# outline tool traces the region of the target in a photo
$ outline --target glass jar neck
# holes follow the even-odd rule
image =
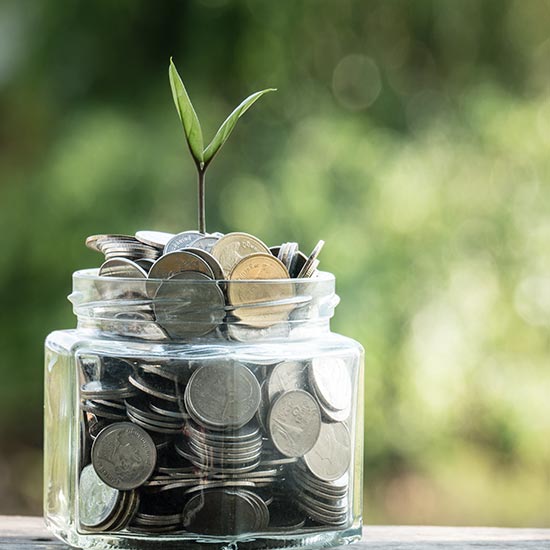
[[[106,338],[130,338],[144,341],[163,342],[169,341],[186,343],[217,340],[252,341],[256,340],[305,339],[319,336],[330,331],[330,321],[339,299],[335,292],[335,279],[332,274],[323,272],[313,279],[229,281],[129,279],[97,276],[97,270],[83,270],[73,274],[73,291],[69,297],[78,320],[78,329]]]

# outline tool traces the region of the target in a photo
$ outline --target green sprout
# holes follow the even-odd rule
[[[198,172],[198,224],[200,233],[206,233],[205,210],[205,173],[212,160],[230,136],[238,120],[262,95],[276,90],[272,88],[256,92],[242,101],[224,121],[208,146],[204,147],[202,131],[200,123],[182,80],[171,58],[170,60],[169,77],[174,102],[183,127],[187,143]]]

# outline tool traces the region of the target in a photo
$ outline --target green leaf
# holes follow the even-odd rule
[[[234,128],[239,118],[263,95],[269,92],[276,91],[276,89],[271,88],[256,92],[244,100],[226,119],[221,126],[211,142],[204,151],[204,162],[206,166],[213,158],[227,140]]]
[[[182,80],[171,58],[170,60],[169,73],[169,78],[174,102],[180,118],[182,122],[187,142],[191,152],[197,163],[203,164],[204,160],[204,148],[202,132],[199,120],[188,95]]]

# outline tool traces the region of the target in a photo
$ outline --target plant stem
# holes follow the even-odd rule
[[[198,220],[199,232],[206,233],[205,212],[205,175],[206,169],[198,167]]]

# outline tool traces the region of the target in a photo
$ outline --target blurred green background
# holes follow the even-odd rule
[[[48,331],[75,326],[67,296],[73,270],[100,265],[100,257],[84,247],[85,236],[96,233],[130,233],[146,228],[176,232],[196,226],[195,174],[171,97],[166,69],[172,54],[199,113],[207,140],[232,108],[250,92],[272,85],[280,90],[262,99],[244,118],[208,173],[207,220],[209,230],[252,232],[270,245],[295,239],[306,252],[322,237],[326,242],[321,266],[336,273],[341,300],[333,328],[361,341],[366,347],[365,508],[368,523],[550,525],[550,92],[550,5],[543,1],[457,1],[255,0],[149,1],[3,0],[0,4],[0,287],[1,298],[0,469],[0,513],[41,513],[42,343]]]

